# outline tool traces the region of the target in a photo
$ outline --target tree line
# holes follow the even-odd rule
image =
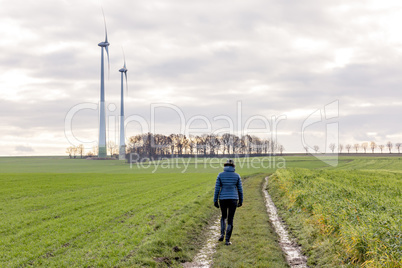
[[[129,138],[126,148],[126,154],[133,153],[138,154],[141,158],[146,157],[151,158],[164,157],[173,155],[182,156],[189,156],[193,155],[204,156],[235,155],[264,155],[278,153],[282,155],[285,149],[283,145],[269,139],[265,139],[252,135],[237,136],[237,135],[226,133],[222,135],[207,134],[199,136],[191,136],[187,137],[182,134],[172,134],[168,135],[158,134],[147,133],[135,135]],[[402,143],[393,143],[389,141],[385,144],[378,144],[373,141],[367,142],[351,144],[338,144],[338,146],[334,143],[329,144],[329,148],[333,154],[336,149],[339,154],[345,152],[350,153],[351,151],[357,153],[362,152],[366,153],[368,151],[374,154],[377,148],[382,154],[384,150],[391,153],[394,148],[400,153]],[[81,143],[80,145],[67,147],[66,152],[70,158],[83,158],[85,149]],[[109,141],[107,144],[108,154],[112,157],[117,157],[119,149],[115,142]],[[93,146],[92,150],[87,151],[85,157],[93,157],[98,155],[97,146]],[[320,149],[318,145],[313,145],[314,153],[318,153]],[[306,154],[309,154],[309,147],[304,147]]]
[[[376,149],[379,149],[382,154],[384,150],[388,150],[389,153],[392,153],[392,149],[395,147],[399,154],[402,144],[402,143],[397,143],[393,144],[390,140],[385,145],[383,144],[378,144],[373,141],[371,142],[364,142],[360,144],[359,143],[351,144],[345,144],[347,145],[340,144],[337,146],[333,143],[329,144],[329,148],[333,154],[337,148],[338,152],[342,153],[345,149],[349,154],[351,150],[356,152],[357,154],[361,149],[366,154],[368,150],[374,153]],[[317,154],[319,150],[319,145],[315,145],[314,144],[313,149]],[[308,147],[304,147],[307,155],[309,149]]]
[[[181,156],[192,155],[202,155],[207,156],[230,155],[240,154],[249,155],[255,155],[270,154],[278,152],[282,154],[284,150],[284,146],[276,142],[269,139],[265,139],[252,135],[247,135],[239,136],[232,134],[226,133],[222,135],[208,134],[187,137],[186,135],[180,134],[174,134],[166,135],[160,134],[147,133],[135,135],[129,138],[129,142],[126,149],[127,153],[134,153],[144,157],[154,158],[157,157],[163,157],[173,155]]]
[[[196,155],[211,156],[243,154],[244,155],[259,155],[277,153],[283,154],[284,146],[276,142],[269,139],[265,139],[252,135],[247,135],[239,136],[232,134],[226,133],[222,135],[208,134],[197,136],[188,136],[181,134],[174,134],[166,135],[160,134],[147,133],[136,135],[128,138],[128,143],[126,147],[126,154],[132,153],[137,154],[142,158],[146,157],[151,158],[163,157],[175,155],[180,156],[189,156]],[[78,146],[71,146],[66,149],[66,153],[72,158],[83,157],[84,151],[84,147],[82,144]],[[118,146],[112,140],[107,143],[108,154],[112,157],[118,155]],[[93,146],[92,150],[88,151],[86,156],[91,157],[98,155],[97,146]]]
[[[84,146],[85,145],[81,144],[77,146],[71,146],[67,147],[66,152],[69,156],[69,158],[76,158],[78,157],[83,158],[85,150]],[[110,156],[113,157],[118,155],[118,149],[119,151],[118,145],[116,145],[113,141],[109,141],[107,144],[107,151]],[[94,157],[98,155],[98,146],[93,146],[91,150],[87,150],[85,157]]]

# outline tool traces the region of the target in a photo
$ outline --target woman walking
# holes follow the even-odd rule
[[[235,212],[237,207],[241,207],[243,202],[243,192],[241,178],[239,174],[235,173],[235,165],[232,159],[228,159],[224,166],[224,171],[219,174],[217,178],[216,183],[214,197],[214,203],[215,207],[219,208],[220,206],[222,215],[221,220],[221,236],[218,241],[223,241],[225,237],[225,230],[226,232],[226,240],[225,245],[231,245],[230,239],[233,229],[233,220]],[[227,220],[227,230],[226,227],[226,218]]]

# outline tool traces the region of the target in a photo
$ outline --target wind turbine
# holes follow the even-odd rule
[[[120,122],[120,137],[119,156],[119,160],[125,160],[126,153],[125,146],[126,148],[125,141],[124,118],[124,93],[123,72],[125,77],[126,83],[127,92],[128,94],[127,74],[126,62],[124,53],[124,49],[123,51],[124,59],[124,64],[123,68],[119,69],[119,72],[121,72],[121,101]]]
[[[107,37],[107,33],[106,22],[104,14],[102,9],[103,17],[104,17],[105,31],[105,41],[101,42],[97,45],[101,47],[101,75],[100,98],[100,116],[99,131],[98,156],[99,158],[103,158],[107,157],[106,136],[106,126],[105,105],[105,96],[104,73],[104,47],[105,49],[107,54],[108,60],[108,68],[110,68],[109,57],[108,47],[109,45]]]

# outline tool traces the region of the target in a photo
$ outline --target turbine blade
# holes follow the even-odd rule
[[[125,72],[126,86],[126,95],[128,95],[128,83],[127,80],[128,82],[127,77],[127,72]]]
[[[108,42],[107,35],[106,18],[105,20],[105,17],[103,7],[102,8],[102,12],[104,20],[105,30],[105,42],[107,43]]]
[[[108,64],[108,80],[110,77],[110,64],[109,57],[108,46],[105,46],[106,54],[107,52]]]
[[[125,53],[123,47],[122,48],[124,60],[124,68],[126,68],[126,64]]]
[[[106,26],[105,24],[105,42],[108,43],[107,31]]]

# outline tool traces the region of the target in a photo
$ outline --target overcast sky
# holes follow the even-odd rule
[[[167,134],[180,132],[180,117],[176,110],[180,110],[190,128],[206,128],[207,124],[198,118],[209,118],[212,131],[229,127],[230,123],[218,116],[233,119],[235,131],[239,129],[239,114],[241,114],[241,129],[253,118],[248,128],[262,128],[264,119],[280,118],[276,125],[277,138],[287,152],[303,152],[302,138],[307,146],[319,145],[322,151],[328,151],[326,137],[335,137],[334,131],[339,128],[339,142],[343,144],[372,141],[381,144],[402,142],[401,118],[402,108],[402,2],[387,0],[376,1],[262,0],[209,0],[86,1],[66,0],[10,1],[0,0],[0,155],[50,155],[63,154],[71,142],[84,142],[88,148],[98,138],[98,111],[89,108],[77,111],[72,119],[71,128],[75,140],[67,133],[65,119],[71,109],[83,103],[98,105],[99,100],[100,78],[100,48],[97,43],[104,41],[103,7],[107,24],[110,58],[110,74],[106,84],[106,102],[111,105],[108,111],[109,123],[108,140],[118,141],[115,123],[120,105],[120,69],[123,64],[123,46],[127,62],[129,91],[126,101],[126,117],[133,116],[126,129],[126,135],[131,136],[143,131],[135,120],[142,117],[149,126],[152,104],[165,106],[155,109],[155,132]],[[269,127],[248,132],[270,136]]]

